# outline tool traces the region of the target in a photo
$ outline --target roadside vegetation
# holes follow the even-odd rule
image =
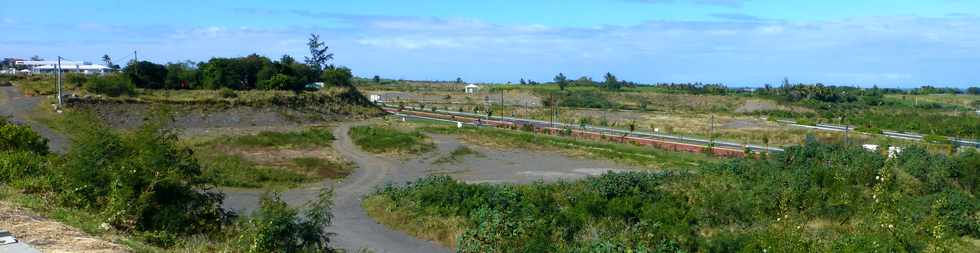
[[[427,152],[431,150],[435,147],[425,135],[418,131],[403,131],[387,125],[371,125],[367,126],[358,126],[351,128],[350,135],[354,143],[366,151],[381,154],[388,153],[405,155],[410,154],[419,154]]]
[[[291,188],[301,184],[317,182],[327,179],[340,179],[350,174],[355,164],[341,158],[330,147],[334,137],[327,128],[318,127],[296,132],[276,132],[264,131],[256,134],[237,136],[224,136],[208,140],[199,141],[191,146],[195,153],[195,157],[203,165],[203,172],[216,186],[251,188]]]
[[[429,124],[418,127],[419,131],[443,134],[459,135],[466,143],[509,149],[515,148],[529,150],[552,150],[565,153],[574,156],[583,156],[593,158],[610,160],[643,168],[666,170],[683,170],[695,168],[722,159],[705,154],[668,151],[624,144],[575,139],[571,137],[546,135],[527,132],[502,129],[469,127],[459,128],[438,124]]]
[[[481,157],[484,155],[466,146],[461,146],[452,151],[448,155],[441,157],[432,163],[437,164],[456,163],[461,161],[467,156],[474,156]]]
[[[966,152],[951,156],[930,154],[919,148],[908,148],[897,158],[887,159],[885,155],[853,147],[813,143],[807,143],[765,160],[737,159],[703,166],[697,173],[673,172],[651,173],[644,172],[612,173],[579,181],[522,185],[466,184],[444,176],[429,177],[401,185],[389,185],[380,189],[364,203],[368,213],[387,225],[465,252],[876,252],[936,251],[941,252],[972,252],[977,250],[976,238],[980,238],[980,202],[976,197],[980,188],[980,153]]]
[[[331,191],[323,192],[318,200],[309,203],[305,213],[289,207],[273,192],[263,198],[261,207],[255,214],[240,217],[220,208],[224,196],[211,190],[214,185],[194,156],[193,150],[180,146],[176,133],[162,127],[163,121],[153,120],[132,131],[111,130],[86,113],[69,112],[67,116],[74,123],[72,135],[73,146],[65,155],[53,154],[47,150],[46,141],[27,127],[14,125],[0,119],[0,197],[96,235],[116,235],[122,237],[121,242],[139,251],[310,252],[331,251],[327,235],[320,228],[330,223]]]
[[[460,94],[463,84],[444,82],[357,79],[355,83],[360,87],[373,93],[395,92],[400,103],[410,106],[502,116],[512,115],[550,121],[557,109],[560,121],[573,124],[583,121],[591,121],[594,125],[620,128],[635,120],[642,129],[651,125],[662,130],[669,128],[677,133],[763,145],[762,139],[775,140],[777,145],[800,144],[808,131],[797,129],[784,129],[765,119],[782,119],[803,122],[834,124],[848,124],[872,133],[882,130],[903,131],[973,139],[980,139],[980,116],[976,112],[980,107],[980,86],[965,89],[925,87],[906,90],[823,85],[819,84],[795,84],[785,80],[779,88],[768,85],[755,89],[729,88],[721,84],[675,83],[640,84],[621,80],[607,73],[602,80],[593,81],[589,76],[573,79],[560,75],[551,82],[538,84],[523,80],[518,85],[484,84],[480,94]],[[762,126],[735,131],[724,129],[708,131],[709,117],[718,117],[751,122]],[[688,124],[661,123],[662,118],[696,121],[698,127],[693,128]],[[515,97],[531,97],[531,99],[512,99]]]

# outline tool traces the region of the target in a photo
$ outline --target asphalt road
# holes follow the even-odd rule
[[[10,117],[10,121],[16,124],[20,124],[29,126],[41,136],[48,139],[49,148],[54,152],[59,153],[66,153],[70,142],[64,135],[58,133],[44,125],[30,119],[30,115],[37,109],[40,103],[44,101],[44,97],[33,97],[25,96],[19,92],[15,86],[5,86],[0,88],[0,116]]]

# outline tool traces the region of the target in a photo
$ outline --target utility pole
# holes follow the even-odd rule
[[[57,76],[57,84],[58,106],[58,110],[62,110],[60,109],[63,108],[62,93],[62,68],[61,63],[62,57],[58,55]]]
[[[714,115],[712,114],[710,118],[710,126],[709,135],[710,145],[713,146],[714,146]]]

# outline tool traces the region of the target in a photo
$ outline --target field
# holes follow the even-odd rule
[[[239,136],[222,136],[208,140],[189,140],[198,143],[190,144],[196,156],[203,166],[205,175],[210,178],[219,186],[253,188],[284,188],[295,187],[301,184],[317,182],[327,179],[341,179],[352,172],[354,165],[350,162],[345,160],[329,147],[334,138],[327,128],[313,128],[305,130],[290,132],[271,132],[265,131],[255,134]]]
[[[975,164],[980,155],[975,153],[954,157],[931,156],[923,150],[910,150],[898,160],[886,161],[882,155],[859,149],[813,143],[794,149],[772,160],[756,161],[738,160],[702,167],[698,173],[613,173],[578,181],[521,185],[465,184],[447,177],[430,177],[402,185],[391,185],[379,190],[364,203],[370,215],[386,225],[464,252],[651,252],[674,251],[697,252],[763,251],[859,252],[876,251],[941,251],[966,252],[976,250],[977,227],[975,193],[980,179],[974,168],[955,167],[945,161],[949,159]],[[950,178],[943,173],[970,169],[967,178]]]
[[[594,86],[572,86],[561,92],[556,85],[486,85],[478,94],[462,94],[451,85],[427,84],[412,88],[415,83],[393,83],[386,85],[369,85],[362,87],[366,94],[379,94],[389,104],[483,114],[529,118],[547,121],[554,120],[574,125],[583,124],[624,129],[632,125],[636,130],[650,132],[657,130],[663,133],[760,145],[784,146],[801,144],[809,135],[824,142],[843,142],[844,133],[797,128],[774,121],[779,119],[803,122],[854,125],[858,130],[873,133],[881,130],[916,131],[920,133],[975,138],[980,128],[980,116],[973,111],[980,96],[970,95],[906,95],[888,94],[878,99],[882,105],[871,106],[857,102],[851,102],[838,104],[809,100],[795,102],[784,101],[781,97],[749,93],[713,94],[696,94],[657,87],[626,88],[616,92],[605,91]],[[912,142],[852,131],[848,137],[853,143],[908,146]],[[931,150],[949,150],[942,145],[928,144]]]

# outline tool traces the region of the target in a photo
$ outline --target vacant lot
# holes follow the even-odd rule
[[[296,130],[289,132],[278,132],[264,131],[254,134],[235,136],[222,136],[215,138],[197,141],[192,146],[207,175],[220,186],[253,188],[262,187],[294,187],[300,184],[316,182],[326,179],[340,179],[351,173],[354,165],[337,154],[330,146],[334,138],[327,127],[317,127],[304,130]]]

